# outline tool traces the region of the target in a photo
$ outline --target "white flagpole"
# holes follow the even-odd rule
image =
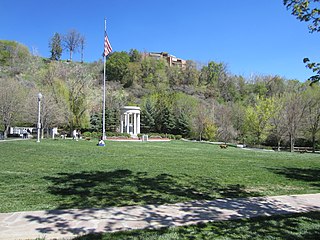
[[[104,51],[103,57],[104,55],[104,59],[103,63],[104,65],[104,69],[103,86],[103,112],[102,135],[102,139],[105,140],[106,140],[106,136],[105,123],[105,117],[106,99],[106,56]],[[106,32],[106,17],[104,20],[104,40],[105,42]]]

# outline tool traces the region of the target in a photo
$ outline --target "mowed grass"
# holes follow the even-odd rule
[[[191,142],[176,141],[168,142],[113,142],[107,141],[107,147],[97,147],[96,142],[63,140],[44,140],[40,143],[30,140],[26,141],[0,142],[0,212],[35,210],[44,210],[62,208],[95,208],[113,206],[156,204],[162,204],[204,199],[211,200],[217,198],[312,193],[318,193],[320,189],[320,154],[281,153],[273,152],[251,151],[235,148],[221,149],[215,145]]]
[[[90,234],[75,238],[75,240],[113,240],[117,239],[134,240],[167,240],[196,239],[200,240],[207,239],[207,240],[216,239],[224,240],[231,239],[248,239],[263,240],[267,239],[290,240],[296,239],[303,240],[312,240],[319,239],[320,235],[320,212],[309,212],[311,213],[306,213],[287,215],[282,215],[267,217],[260,217],[249,219],[244,219],[205,223],[195,225],[180,227],[163,228],[156,230],[137,230],[122,232],[110,233]]]

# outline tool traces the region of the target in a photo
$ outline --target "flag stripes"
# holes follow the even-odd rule
[[[108,38],[107,34],[105,34],[104,45],[104,56],[108,56],[112,51],[112,48]]]

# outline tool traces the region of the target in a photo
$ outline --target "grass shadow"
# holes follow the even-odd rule
[[[56,176],[52,177],[44,177],[52,183],[48,188],[48,192],[56,197],[59,205],[57,209],[80,208],[98,208],[112,206],[124,206],[137,205],[160,204],[173,203],[194,200],[212,200],[218,197],[241,197],[258,196],[258,194],[246,191],[245,186],[239,185],[221,185],[211,178],[195,178],[187,175],[179,176],[174,176],[167,174],[160,174],[155,176],[151,176],[144,172],[135,173],[129,170],[115,170],[107,172],[101,171],[96,171],[73,173],[60,173]]]
[[[311,240],[320,238],[320,212],[311,212],[309,213],[295,214],[266,217],[260,217],[248,219],[243,219],[206,223],[201,223],[196,225],[171,228],[163,228],[156,230],[139,230],[111,233],[104,233],[90,234],[75,238],[77,240],[91,240],[114,239],[288,239],[286,240],[293,239],[307,239]]]
[[[281,168],[277,169],[268,169],[275,173],[281,175],[285,176],[288,179],[306,182],[310,184],[312,186],[320,188],[320,168]]]
[[[59,232],[63,234],[90,234],[78,239],[152,239],[165,235],[170,239],[193,239],[193,235],[200,239],[211,239],[227,235],[241,239],[253,238],[257,232],[261,235],[261,240],[270,235],[277,237],[297,234],[294,229],[302,225],[293,218],[289,220],[284,216],[273,217],[270,221],[258,216],[290,214],[296,210],[291,206],[275,199],[266,201],[262,198],[242,198],[256,195],[245,190],[244,186],[236,185],[230,185],[222,186],[213,179],[209,178],[192,178],[188,175],[174,176],[167,174],[162,174],[151,176],[145,172],[136,173],[129,170],[116,170],[108,172],[98,171],[72,173],[61,173],[54,177],[46,177],[52,184],[47,190],[58,198],[59,208],[70,208],[65,210],[57,210],[47,211],[45,215],[41,216],[34,214],[25,217],[31,222],[38,222],[41,226],[36,229],[39,233],[48,234]],[[149,228],[170,227],[160,230],[160,236],[157,231],[147,230],[115,233],[115,235],[101,234],[99,232],[119,231],[136,229],[138,225],[141,228]],[[91,226],[84,227],[76,221],[85,222],[89,219],[95,222],[102,221],[99,230]],[[319,235],[318,228],[302,230],[305,239]],[[315,220],[320,227],[319,215],[315,214],[315,219],[302,220],[303,225],[313,225]],[[180,228],[169,228],[181,224],[195,224],[200,222],[203,224]],[[177,204],[167,209],[168,205],[158,205],[187,201],[183,204]],[[128,206],[124,208],[98,209],[109,206],[124,206]],[[222,219],[243,219],[223,222]],[[127,205],[145,205],[142,207],[131,206]],[[212,201],[191,201],[193,200],[214,200]],[[282,235],[276,235],[280,228]],[[80,211],[73,208],[85,208]],[[211,223],[203,223],[209,221],[219,221]],[[216,199],[218,195],[225,198]],[[278,219],[282,221],[278,224]],[[67,219],[71,217],[72,221]]]

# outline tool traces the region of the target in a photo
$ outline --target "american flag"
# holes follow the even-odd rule
[[[105,34],[104,45],[104,56],[108,56],[112,51],[112,48],[110,42],[109,42],[107,34]]]

